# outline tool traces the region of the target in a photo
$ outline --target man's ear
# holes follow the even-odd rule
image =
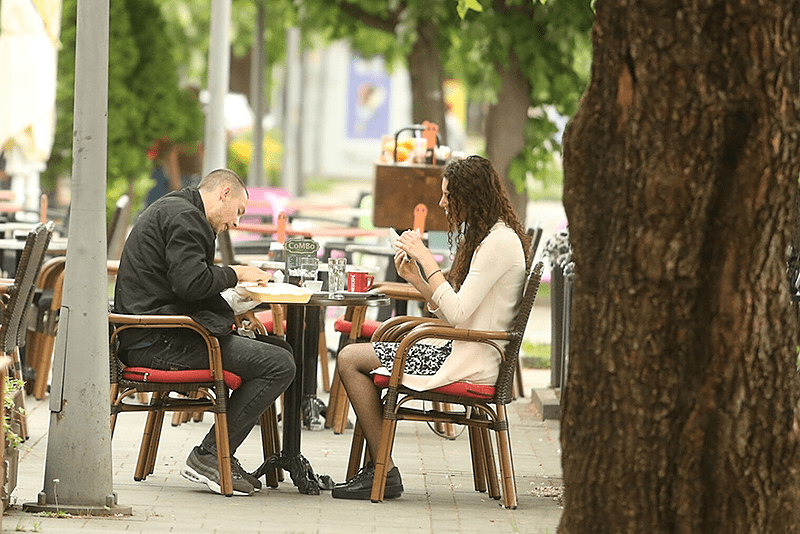
[[[220,191],[220,200],[224,200],[225,199],[230,195],[231,191],[231,187],[229,186],[224,186]]]

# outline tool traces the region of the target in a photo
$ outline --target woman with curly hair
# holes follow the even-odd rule
[[[444,170],[440,206],[446,212],[450,229],[447,240],[458,245],[450,274],[446,278],[433,255],[416,232],[406,231],[400,236],[394,261],[398,274],[414,286],[426,300],[429,311],[457,328],[484,330],[508,330],[517,311],[527,271],[531,261],[529,249],[530,239],[514,212],[499,175],[489,160],[478,156],[470,156],[465,159],[450,162]],[[498,376],[500,357],[496,351],[480,343],[460,341],[442,343],[431,340],[413,346],[405,362],[403,385],[416,390],[428,390],[458,381],[466,381],[478,384],[494,384]],[[359,420],[372,458],[377,457],[382,423],[380,392],[373,382],[372,373],[391,371],[398,343],[375,342],[348,345],[340,352],[337,363],[339,375]],[[334,498],[369,499],[375,468],[369,464],[348,481],[335,486],[332,493]],[[389,459],[385,498],[398,498],[403,490],[400,472]]]

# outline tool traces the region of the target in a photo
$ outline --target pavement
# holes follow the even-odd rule
[[[550,370],[524,369],[523,378],[526,396],[511,403],[508,407],[519,506],[513,511],[473,488],[471,463],[466,433],[451,441],[438,437],[423,423],[401,422],[398,426],[393,457],[403,476],[405,490],[401,498],[381,503],[334,500],[326,490],[317,496],[301,495],[288,478],[275,489],[265,488],[253,496],[225,498],[183,478],[179,472],[192,447],[200,442],[212,423],[208,413],[203,421],[171,428],[168,417],[163,430],[155,472],[142,482],[132,480],[145,414],[121,413],[112,443],[113,490],[120,506],[132,508],[132,515],[116,517],[60,516],[22,512],[22,503],[34,502],[42,489],[50,413],[47,399],[39,402],[29,395],[26,400],[30,438],[22,445],[17,486],[2,522],[2,532],[84,533],[89,532],[118,533],[290,533],[294,534],[357,533],[506,533],[555,534],[562,514],[561,497],[563,492],[559,420],[543,418],[536,408],[534,391],[548,388]],[[302,451],[317,473],[331,475],[335,481],[343,481],[352,433],[351,428],[336,436],[330,430],[302,432]],[[525,337],[534,342],[550,343],[550,311],[546,302],[536,302]],[[564,212],[558,203],[533,205],[528,217],[544,221],[543,243],[552,235]],[[236,453],[245,468],[253,470],[262,462],[259,432],[253,432]],[[336,337],[328,334],[328,345],[335,344]],[[319,397],[327,401],[327,393],[319,389]]]

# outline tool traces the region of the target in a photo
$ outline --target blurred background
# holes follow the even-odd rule
[[[228,165],[255,187],[281,187],[296,197],[333,189],[343,181],[369,193],[384,137],[426,120],[438,125],[441,143],[454,151],[489,156],[504,177],[524,220],[530,199],[561,199],[561,134],[588,82],[591,57],[590,30],[593,15],[589,0],[405,0],[400,2],[305,0],[231,0],[230,85],[224,111],[228,143]],[[110,218],[119,197],[129,195],[133,215],[167,191],[198,182],[202,172],[211,0],[114,0],[110,2],[107,207]],[[40,194],[46,193],[51,215],[68,214],[72,148],[76,0],[0,0],[0,187],[10,192],[2,198],[6,217],[31,218],[40,207]]]

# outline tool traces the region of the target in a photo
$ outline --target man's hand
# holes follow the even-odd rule
[[[236,266],[229,266],[237,273],[237,279],[239,283],[246,282],[256,282],[262,285],[267,283],[271,278],[271,273],[254,266],[234,265]]]

